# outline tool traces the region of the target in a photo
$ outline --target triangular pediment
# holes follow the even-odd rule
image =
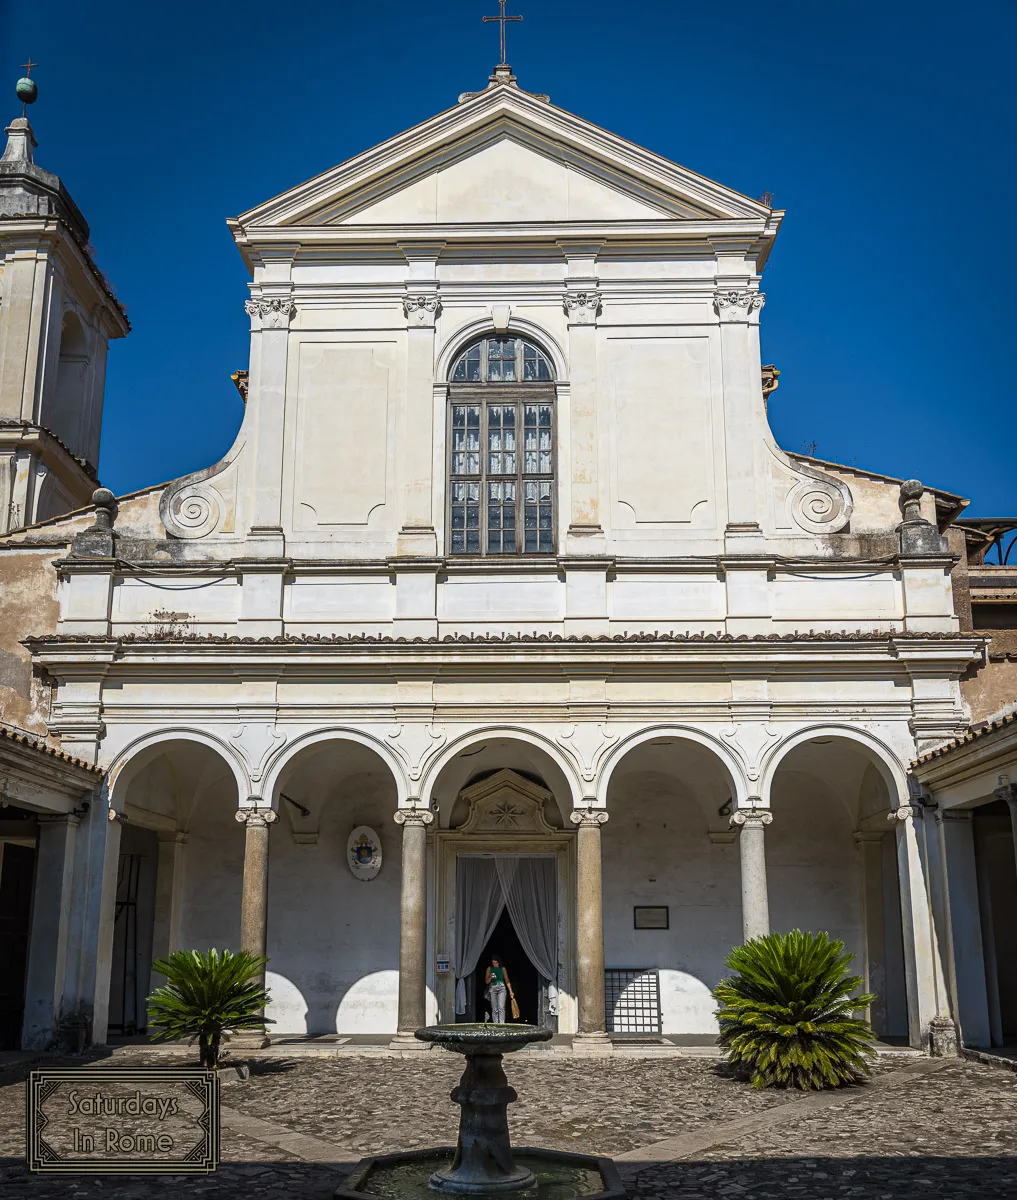
[[[508,836],[556,833],[544,818],[544,806],[554,801],[552,793],[509,769],[502,769],[463,790],[459,796],[469,804],[469,815],[458,831],[463,834],[480,833]]]
[[[770,209],[514,87],[501,85],[490,89],[242,215],[236,223],[252,233],[259,227],[345,225],[412,226],[463,224],[768,219]]]

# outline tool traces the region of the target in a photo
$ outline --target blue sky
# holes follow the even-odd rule
[[[748,2],[606,4],[596,0],[509,0],[525,23],[509,27],[509,57],[525,89],[549,92],[554,103],[755,198],[767,189],[788,214],[764,277],[763,354],[783,371],[770,407],[773,429],[782,446],[891,475],[912,476],[971,498],[970,516],[1017,513],[1014,418],[1014,291],[1009,226],[1015,191],[1013,64],[1017,5],[1008,0],[961,6],[939,2]],[[97,6],[58,0],[35,5],[8,0],[0,6],[7,118],[18,115],[12,87],[28,54],[38,61],[39,99],[30,114],[40,143],[36,161],[61,176],[90,223],[98,260],[129,312],[134,332],[111,347],[100,473],[120,493],[212,464],[228,449],[243,414],[229,374],[247,363],[246,273],[224,220],[454,104],[458,92],[482,87],[497,54],[497,29],[479,18],[498,9],[493,0],[445,0],[440,4],[207,0],[158,5],[112,0]]]

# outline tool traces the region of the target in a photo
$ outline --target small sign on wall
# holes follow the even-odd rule
[[[634,906],[634,928],[648,930],[669,930],[669,906]]]
[[[450,967],[450,956],[447,954],[438,954],[436,960],[436,970],[438,974],[448,974]]]

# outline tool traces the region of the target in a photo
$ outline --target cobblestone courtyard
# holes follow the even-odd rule
[[[756,1091],[725,1076],[714,1061],[694,1058],[585,1060],[535,1054],[515,1056],[509,1075],[521,1098],[510,1110],[514,1142],[606,1154],[616,1157],[631,1195],[642,1200],[810,1197],[860,1197],[870,1200],[904,1197],[1017,1197],[1017,1074],[979,1063],[887,1057],[879,1061],[869,1086],[811,1097]],[[182,1196],[327,1199],[347,1169],[363,1154],[454,1142],[457,1111],[447,1098],[462,1061],[438,1051],[416,1059],[353,1054],[333,1059],[302,1057],[262,1059],[247,1082],[224,1071],[221,1168],[210,1178],[32,1177],[23,1165],[24,1071],[9,1072],[0,1079],[0,1198],[113,1197],[137,1200]],[[133,1065],[154,1060],[139,1050],[100,1061]]]

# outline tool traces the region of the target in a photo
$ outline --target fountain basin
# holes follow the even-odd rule
[[[626,1195],[612,1160],[594,1156],[534,1148],[512,1151],[506,1109],[518,1096],[508,1083],[502,1064],[503,1056],[536,1042],[549,1040],[553,1034],[544,1027],[519,1024],[457,1024],[421,1028],[414,1033],[418,1039],[439,1045],[466,1057],[466,1068],[450,1099],[461,1108],[458,1142],[455,1148],[430,1149],[364,1158],[344,1185],[334,1193],[339,1200],[426,1200],[436,1193],[491,1198],[518,1197],[522,1200],[620,1200]]]
[[[533,1148],[520,1148],[513,1151],[515,1164],[533,1175],[533,1183],[511,1194],[521,1200],[623,1200],[626,1195],[616,1165],[608,1158]],[[334,1193],[338,1200],[433,1200],[436,1190],[428,1182],[433,1176],[449,1169],[455,1157],[455,1148],[447,1147],[371,1157],[361,1161],[343,1186]],[[471,1193],[477,1196],[505,1196],[503,1191]]]

